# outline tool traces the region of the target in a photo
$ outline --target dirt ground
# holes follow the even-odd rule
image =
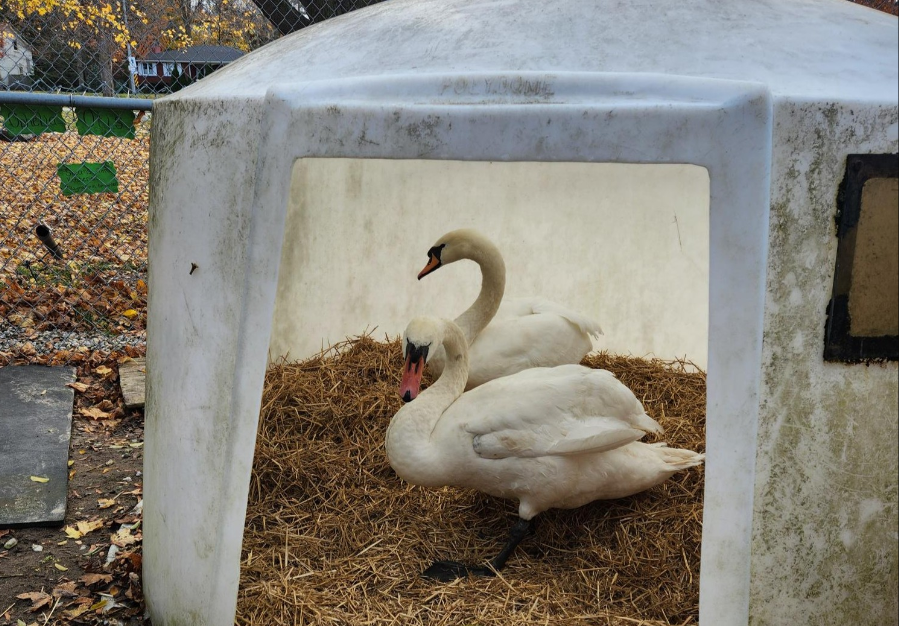
[[[145,624],[140,574],[143,443],[143,410],[125,410],[118,384],[118,362],[129,357],[115,354],[105,359],[89,359],[78,368],[70,450],[70,474],[66,517],[63,526],[0,529],[0,625],[128,625]]]
[[[64,625],[128,625],[145,623],[141,586],[141,535],[143,411],[125,411],[118,383],[118,363],[142,355],[146,311],[146,266],[149,123],[146,115],[135,140],[80,135],[71,127],[67,133],[47,133],[31,141],[0,143],[0,367],[13,364],[68,365],[77,366],[66,519],[60,527],[0,529],[0,626]],[[55,164],[72,159],[115,161],[121,190],[119,194],[61,194]],[[38,222],[49,226],[66,255],[58,261],[43,251],[34,234]]]

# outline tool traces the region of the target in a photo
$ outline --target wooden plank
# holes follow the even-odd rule
[[[145,358],[136,358],[120,364],[119,369],[119,379],[126,409],[143,408],[145,403],[145,389],[146,367]]]

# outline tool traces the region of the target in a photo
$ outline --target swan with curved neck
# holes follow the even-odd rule
[[[504,299],[506,269],[503,258],[498,248],[487,238],[473,229],[458,229],[445,234],[428,250],[428,263],[418,275],[419,280],[441,267],[463,259],[471,260],[479,265],[482,276],[481,288],[475,302],[455,320],[470,345],[471,370],[466,388],[471,389],[487,381],[533,367],[543,367],[579,362],[592,348],[591,336],[597,337],[603,333],[596,321],[540,297]],[[430,367],[437,376],[442,371],[444,363],[443,351],[439,349],[431,357]]]
[[[439,580],[449,580],[470,574],[489,575],[502,568],[519,542],[528,534],[533,517],[549,508],[575,508],[595,500],[625,497],[660,484],[676,472],[702,463],[704,454],[637,441],[648,432],[662,433],[662,427],[647,414],[633,393],[610,372],[572,364],[549,368],[534,368],[488,382],[464,393],[469,370],[468,345],[463,331],[454,322],[421,316],[409,322],[402,341],[405,359],[400,394],[407,403],[393,417],[386,433],[386,451],[391,465],[403,481],[426,487],[456,486],[475,489],[494,496],[519,500],[519,519],[512,529],[508,543],[487,567],[470,567],[454,561],[438,561],[422,575]],[[435,350],[442,346],[447,360],[441,376],[429,388],[419,393],[422,372]]]

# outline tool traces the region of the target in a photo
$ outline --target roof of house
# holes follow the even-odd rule
[[[0,21],[0,36],[1,38],[4,32],[9,32],[13,34],[18,41],[24,45],[28,45],[27,42],[16,29],[11,26],[8,22]]]
[[[242,51],[233,47],[210,45],[198,45],[181,49],[150,53],[144,56],[142,60],[151,61],[160,61],[194,63],[226,64],[246,54]]]

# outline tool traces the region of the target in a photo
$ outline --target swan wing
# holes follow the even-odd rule
[[[563,316],[551,314],[530,314],[522,316],[514,316],[491,321],[473,341],[470,350],[471,367],[468,385],[469,390],[489,381],[531,368],[556,366],[564,364],[577,364],[592,349],[593,345],[588,335]]]
[[[531,368],[555,366],[568,363],[577,363],[593,348],[590,340],[565,320],[557,316],[534,315],[491,322],[478,336],[471,345],[470,352],[471,370],[469,374],[469,389],[489,381]]]
[[[604,333],[597,321],[557,303],[541,297],[520,297],[518,298],[507,298],[502,301],[494,319],[498,321],[541,314],[558,316],[577,326],[580,331],[586,335],[597,338]]]
[[[647,431],[660,432],[662,428],[643,411],[642,406],[633,394],[608,371],[592,369],[577,365],[565,365],[553,368],[535,368],[489,382],[463,395],[446,411],[441,419],[459,423],[471,438],[475,452],[484,458],[531,457],[554,455],[570,455],[610,450],[640,439]]]
[[[581,424],[568,424],[562,423],[546,427],[540,430],[504,430],[475,435],[472,441],[473,450],[482,458],[499,459],[511,457],[528,458],[558,455],[559,456],[604,452],[638,440],[646,433],[640,430],[621,427],[598,417]]]

